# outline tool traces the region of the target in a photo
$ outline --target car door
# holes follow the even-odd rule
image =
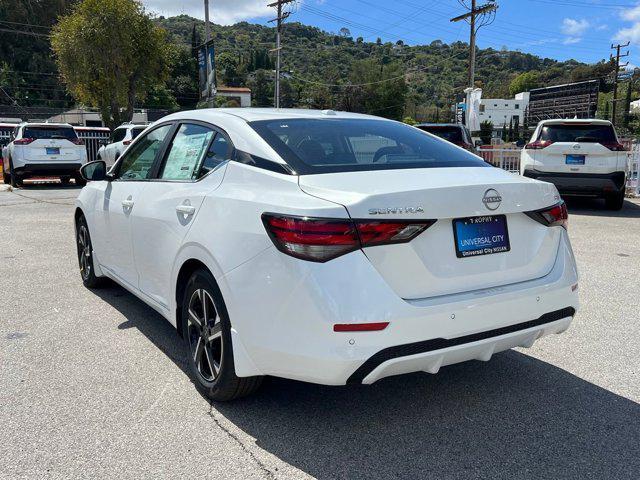
[[[208,124],[184,121],[178,125],[158,167],[154,179],[148,182],[132,216],[134,253],[136,264],[140,277],[140,290],[162,306],[168,308],[171,291],[171,274],[175,259],[206,195],[221,184],[225,170],[224,165],[231,151],[231,143],[223,132]]]
[[[151,174],[153,167],[174,124],[164,124],[151,131],[137,141],[115,167],[113,180],[105,183],[102,204],[98,204],[95,220],[96,239],[98,243],[96,247],[100,264],[121,281],[132,287],[138,288],[138,276],[135,266],[132,242],[131,215],[139,208],[137,204]]]

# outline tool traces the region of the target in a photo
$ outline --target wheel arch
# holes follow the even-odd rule
[[[221,296],[224,303],[224,307],[231,323],[231,318],[224,293],[224,286],[221,282],[215,271],[211,268],[202,260],[194,257],[190,257],[183,261],[177,273],[175,285],[175,300],[174,317],[177,334],[182,338],[183,334],[180,318],[182,307],[182,303],[188,280],[196,270],[203,269],[209,272],[214,282],[214,284]],[[256,366],[244,345],[236,329],[232,326],[231,331],[233,355],[236,374],[240,377],[246,377],[260,375],[264,373]]]
[[[175,295],[175,319],[176,329],[179,336],[182,337],[183,333],[180,318],[184,293],[186,289],[187,282],[193,273],[197,270],[204,269],[210,273],[215,280],[215,278],[208,267],[201,261],[191,257],[182,264],[178,272],[176,280]]]

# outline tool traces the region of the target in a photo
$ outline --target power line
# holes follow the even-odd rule
[[[477,6],[476,0],[470,0],[471,4],[467,7],[465,2],[459,0],[460,4],[469,9],[469,11],[450,20],[452,22],[467,21],[470,26],[469,59],[469,67],[468,71],[469,87],[474,88],[475,82],[476,38],[477,33],[480,28],[491,23],[495,17],[495,12],[498,7],[494,0],[490,0],[486,5]]]
[[[620,99],[617,98],[618,86],[618,76],[620,72],[620,67],[624,68],[628,65],[628,61],[623,65],[620,64],[620,60],[621,58],[629,56],[629,50],[625,54],[621,54],[621,49],[629,46],[630,42],[623,45],[619,44],[615,45],[611,44],[611,49],[616,50],[616,54],[614,58],[612,54],[610,57],[611,60],[615,59],[614,85],[613,88],[612,111],[612,122],[615,127],[616,119],[617,103]]]

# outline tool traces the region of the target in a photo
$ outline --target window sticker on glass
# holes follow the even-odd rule
[[[183,124],[174,139],[165,163],[161,177],[162,179],[179,180],[190,180],[194,178],[196,170],[205,151],[213,135],[213,131],[207,128],[197,125]]]

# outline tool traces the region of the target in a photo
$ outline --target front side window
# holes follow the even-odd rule
[[[214,131],[209,128],[199,125],[185,123],[181,125],[172,142],[167,155],[159,178],[167,180],[192,180],[196,178],[201,161],[214,135]]]
[[[138,180],[147,179],[150,170],[153,165],[155,158],[172,126],[173,125],[165,125],[151,131],[144,137],[139,140],[129,149],[125,153],[118,168],[118,178],[122,180]]]
[[[251,122],[250,124],[282,157],[299,174],[327,173],[349,171],[415,168],[462,167],[487,167],[486,163],[473,154],[457,149],[449,143],[425,134],[417,129],[398,122],[367,119],[289,119]],[[461,129],[456,128],[458,136]]]

